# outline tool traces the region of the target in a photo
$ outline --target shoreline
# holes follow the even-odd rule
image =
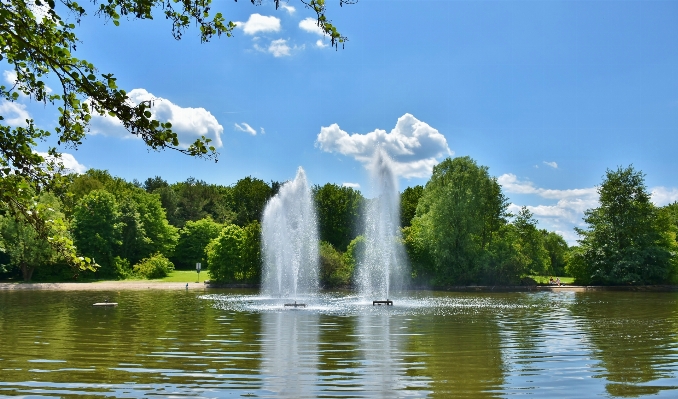
[[[219,285],[215,284],[176,282],[132,281],[103,281],[99,282],[88,282],[84,283],[74,282],[48,283],[0,282],[0,291],[24,291],[31,290],[54,291],[110,291],[133,290],[190,290],[259,288],[258,286],[241,284]],[[606,291],[635,292],[678,292],[678,286],[672,285],[626,286],[576,286],[572,285],[550,286],[536,285],[532,286],[461,286],[439,287],[414,287],[410,290],[456,292],[585,292]]]
[[[186,290],[187,283],[189,290],[203,290],[207,287],[203,283],[169,282],[137,281],[103,281],[99,282],[89,282],[83,283],[73,282],[51,283],[26,283],[22,282],[0,283],[0,291],[25,291],[30,290],[53,291],[110,291],[133,290]]]

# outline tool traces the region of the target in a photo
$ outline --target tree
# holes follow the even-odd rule
[[[329,243],[321,240],[319,247],[319,254],[320,260],[319,264],[320,270],[319,277],[321,286],[326,289],[335,288],[347,288],[351,283],[354,268],[347,264],[346,258]]]
[[[184,182],[174,184],[170,187],[164,188],[159,188],[156,192],[160,194],[164,205],[168,213],[174,208],[173,217],[175,226],[181,227],[188,221],[196,221],[208,216],[220,223],[228,224],[232,222],[235,217],[235,213],[231,208],[231,188],[209,184],[203,181],[191,177]],[[171,189],[174,193],[169,192]]]
[[[139,259],[147,257],[157,253],[167,257],[171,256],[177,244],[178,238],[178,229],[168,223],[164,209],[162,207],[159,196],[155,194],[149,194],[141,190],[137,189],[135,193],[131,198],[136,202],[139,212],[141,224],[140,234],[143,233],[143,238],[138,247],[138,252],[135,257],[128,260],[133,263]]]
[[[198,221],[188,221],[180,231],[178,241],[173,259],[176,266],[183,269],[195,267],[195,263],[202,263],[204,268],[208,268],[206,248],[212,240],[218,237],[224,225],[214,222],[211,218],[207,217]]]
[[[569,255],[569,246],[563,237],[559,234],[554,232],[550,232],[546,230],[540,230],[544,240],[544,248],[547,250],[550,262],[549,274],[557,276],[561,276],[565,275],[565,271]]]
[[[260,221],[263,214],[264,207],[273,194],[271,187],[262,180],[248,176],[247,178],[241,179],[232,187],[231,208],[236,213],[235,223],[240,226],[243,227],[254,221]]]
[[[158,188],[152,192],[158,195],[160,199],[162,207],[165,211],[168,221],[171,225],[178,227],[182,226],[184,221],[181,218],[179,214],[179,199],[178,195],[172,186]]]
[[[118,221],[119,215],[118,206],[114,196],[104,190],[94,190],[81,199],[74,209],[73,222],[73,235],[78,250],[98,264],[100,268],[98,272],[101,277],[116,277],[118,273],[115,268],[114,251],[120,243],[121,226]]]
[[[672,234],[674,237],[676,242],[678,243],[678,201],[673,203],[662,207],[660,211],[662,216],[667,219],[672,231],[668,234]]]
[[[22,95],[50,105],[58,105],[57,124],[52,131],[37,128],[31,120],[21,121],[18,126],[0,125],[0,208],[13,215],[21,215],[43,235],[50,231],[43,220],[30,211],[35,196],[45,190],[56,190],[63,184],[63,177],[59,172],[63,169],[57,147],[49,147],[47,159],[34,150],[37,142],[55,133],[59,146],[77,147],[86,136],[92,115],[109,115],[118,119],[123,127],[143,140],[153,150],[171,149],[188,155],[216,159],[217,153],[209,138],[203,136],[187,147],[181,146],[171,124],[154,119],[152,114],[153,100],[136,104],[129,99],[126,91],[118,87],[114,74],[99,72],[93,64],[74,56],[79,41],[75,33],[76,25],[65,21],[58,13],[55,0],[7,0],[0,2],[0,59],[13,67],[16,80],[12,87],[0,86],[0,100],[14,102]],[[159,13],[172,22],[172,34],[178,40],[193,22],[199,27],[201,41],[206,43],[216,35],[231,36],[236,24],[227,21],[220,12],[212,13],[212,0],[111,0],[104,2],[94,1],[95,13],[119,25],[122,17],[138,19],[151,19]],[[328,36],[335,47],[347,41],[326,16],[325,0],[301,0],[316,14],[318,27]],[[86,16],[87,10],[80,4],[71,0],[61,0],[61,9],[78,23]],[[57,246],[72,263],[87,267],[69,246]],[[58,92],[53,92],[45,83],[49,77],[55,77],[60,83]],[[353,0],[339,0],[340,5],[353,3]]]
[[[477,282],[482,274],[481,257],[491,242],[494,235],[506,222],[507,201],[496,179],[489,176],[487,167],[479,166],[469,157],[449,158],[434,167],[432,177],[426,185],[418,204],[415,217],[412,222],[412,232],[419,236],[409,240],[419,242],[428,253],[432,262],[432,270],[428,271],[435,284],[468,283]]]
[[[36,268],[53,264],[59,259],[59,254],[49,243],[46,237],[42,237],[34,227],[19,215],[17,218],[8,215],[0,217],[0,252],[4,252],[8,258],[8,265],[19,269],[24,281],[30,281]],[[63,222],[64,216],[60,211],[60,204],[57,198],[50,194],[44,194],[39,198],[44,217],[51,221],[49,225],[53,228],[58,228],[57,221]],[[68,234],[64,228],[59,231],[53,231],[52,235]]]
[[[242,268],[244,276],[244,280],[254,283],[259,283],[261,278],[263,264],[263,260],[261,252],[262,245],[261,238],[261,226],[258,221],[254,221],[244,227],[244,240],[242,250]]]
[[[626,168],[620,167],[616,170],[608,170],[601,185],[598,189],[600,207],[586,210],[584,221],[588,224],[588,229],[578,229],[580,249],[574,253],[574,266],[572,270],[577,281],[586,284],[652,284],[669,282],[676,273],[676,242],[670,233],[671,229],[669,219],[663,216],[652,203],[644,183],[644,175],[630,166]]]
[[[411,225],[411,221],[414,217],[416,213],[416,210],[419,200],[423,194],[423,186],[417,185],[418,186],[410,187],[406,188],[401,195],[401,227],[405,228]]]
[[[143,187],[148,193],[152,193],[156,190],[162,188],[168,187],[169,185],[166,181],[159,176],[155,176],[154,178],[147,178],[144,182]]]
[[[544,246],[543,234],[536,227],[537,222],[534,218],[532,213],[524,205],[512,223],[515,228],[518,241],[520,246],[519,249],[526,261],[525,269],[520,272],[527,275],[544,275],[548,274],[550,263],[549,253]]]
[[[120,231],[119,244],[114,247],[113,256],[119,256],[133,264],[156,253],[160,253],[167,257],[171,255],[178,238],[177,229],[168,223],[159,195],[149,193],[135,184],[128,182],[121,178],[111,176],[109,171],[90,169],[84,174],[75,177],[69,189],[71,201],[77,201],[92,192],[94,188],[104,190],[114,196],[117,208],[117,214],[115,222],[118,226]]]
[[[236,225],[232,224],[225,227],[217,237],[206,248],[208,261],[210,265],[209,272],[211,281],[231,283],[246,281],[246,276],[243,259],[243,250],[245,243],[245,234],[244,229]]]
[[[323,186],[314,186],[313,191],[318,219],[320,239],[327,242],[339,251],[345,251],[348,245],[357,234],[357,222],[360,217],[360,212],[364,199],[359,191],[349,187],[341,187],[335,184],[328,183]]]

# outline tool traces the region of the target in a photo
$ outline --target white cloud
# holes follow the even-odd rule
[[[678,201],[678,188],[671,188],[660,186],[651,189],[651,199],[654,204],[658,206],[664,206],[674,202]]]
[[[347,187],[355,189],[359,189],[360,188],[360,184],[358,183],[345,182],[341,184],[343,187]]]
[[[291,15],[295,13],[296,10],[295,7],[285,4],[279,6],[286,11]]]
[[[376,149],[380,146],[384,149],[393,161],[395,172],[398,176],[407,178],[418,177],[425,177],[431,174],[432,168],[437,164],[440,157],[454,154],[449,148],[445,136],[424,122],[420,121],[410,114],[406,114],[399,118],[393,130],[389,133],[380,129],[364,134],[355,133],[350,135],[341,129],[337,123],[322,128],[317,137],[316,146],[326,152],[334,152],[349,156],[365,164],[369,163]]]
[[[42,22],[43,18],[47,16],[49,12],[50,8],[48,4],[44,0],[40,6],[35,4],[35,0],[30,0],[26,3],[33,14],[37,22]]]
[[[16,83],[17,79],[17,75],[15,71],[11,70],[5,70],[4,69],[3,74],[5,80],[8,84],[13,85]]]
[[[239,131],[248,133],[252,135],[256,135],[256,130],[255,130],[248,124],[244,122],[240,124],[236,123],[235,124],[235,129]]]
[[[508,173],[510,174],[504,174],[498,177],[497,181],[507,193],[522,194],[535,194],[548,199],[556,199],[582,197],[585,198],[597,198],[597,191],[596,187],[585,188],[581,189],[575,189],[559,190],[539,188],[535,187],[533,183],[529,181],[519,181],[516,175]]]
[[[81,174],[85,172],[88,168],[78,162],[72,154],[66,153],[61,153],[61,157],[56,160],[61,163],[65,169],[64,172],[69,173],[76,173]],[[37,152],[37,154],[41,156],[46,160],[51,160],[52,158],[48,153],[44,152]]]
[[[551,162],[543,161],[544,164],[551,167],[555,169],[559,168],[558,167],[557,163],[555,161]]]
[[[528,181],[521,181],[513,174],[504,174],[497,179],[506,194],[536,195],[546,200],[555,200],[556,202],[537,205],[526,206],[535,216],[541,227],[551,231],[555,231],[562,235],[570,245],[576,244],[578,237],[573,227],[587,227],[583,221],[585,211],[599,206],[599,196],[596,187],[577,189],[558,190],[535,187],[533,183]],[[671,188],[659,186],[651,189],[651,201],[658,206],[663,206],[678,200],[678,188]],[[520,209],[519,205],[511,203],[508,208],[511,213],[516,214]]]
[[[17,84],[17,75],[16,71],[12,70],[4,70],[3,73],[4,80],[10,85],[13,86]],[[48,94],[52,92],[52,90],[49,86],[45,85],[45,90]],[[26,96],[23,92],[19,91],[20,98],[26,98]]]
[[[320,48],[323,48],[328,47],[328,44],[324,43],[321,39],[318,39],[316,42],[316,46]]]
[[[279,32],[281,28],[280,19],[273,16],[265,16],[255,13],[256,14],[251,14],[247,22],[234,22],[238,28],[242,28],[244,33],[248,35],[254,35],[260,32]]]
[[[260,129],[260,133],[263,135],[267,134],[266,133],[264,128],[262,126]]]
[[[316,34],[321,36],[325,36],[325,34],[322,29],[318,26],[317,21],[316,19],[309,17],[299,22],[299,27],[303,30],[310,33]]]
[[[144,89],[138,88],[128,92],[129,101],[133,104],[138,104],[144,101],[153,101],[153,106],[150,110],[153,118],[163,122],[171,122],[173,131],[177,133],[181,148],[185,148],[202,136],[212,139],[212,145],[218,148],[222,146],[221,136],[223,128],[212,114],[204,108],[181,107],[164,98],[156,97]],[[119,119],[108,116],[93,115],[90,127],[92,134],[99,134],[124,138],[132,138],[137,137],[125,131]]]
[[[546,200],[547,204],[531,205],[526,206],[539,222],[540,227],[561,234],[570,245],[575,244],[578,237],[573,227],[585,227],[583,220],[585,210],[599,206],[597,188],[593,187],[578,189],[569,189],[561,190],[536,187],[531,181],[521,181],[513,174],[505,174],[498,177],[497,181],[502,187],[504,192],[510,194],[535,195]],[[517,214],[520,209],[520,205],[511,202],[509,209],[510,213]]]
[[[268,47],[267,52],[271,53],[275,57],[289,56],[291,49],[287,44],[286,39],[278,39],[272,41]]]
[[[18,127],[20,126],[23,127],[27,126],[26,119],[31,119],[30,115],[26,109],[26,106],[23,104],[3,100],[0,104],[0,113],[4,118],[3,122],[9,126]]]

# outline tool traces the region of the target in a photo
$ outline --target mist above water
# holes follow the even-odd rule
[[[313,295],[318,292],[319,239],[316,214],[311,191],[303,168],[299,167],[295,179],[282,185],[278,193],[270,199],[265,208],[262,221],[262,244],[264,263],[262,290],[263,295],[296,299],[301,296]]]
[[[360,296],[370,300],[382,300],[387,299],[393,294],[403,289],[408,268],[404,249],[402,244],[400,228],[400,196],[396,177],[393,170],[393,162],[382,148],[377,148],[369,168],[371,185],[375,198],[368,200],[364,214],[365,232],[365,246],[356,268],[355,281]]]

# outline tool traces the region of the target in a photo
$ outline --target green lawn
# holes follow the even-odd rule
[[[554,280],[557,278],[559,278],[562,284],[572,284],[574,283],[574,279],[573,277],[561,276],[553,276]],[[528,276],[535,280],[538,284],[548,284],[549,282],[549,277],[539,276]]]
[[[198,282],[198,273],[195,271],[175,270],[167,277],[160,279],[156,279],[152,281],[171,282],[186,282],[190,283],[199,282],[203,282],[210,279],[209,278],[207,271],[201,271]]]

